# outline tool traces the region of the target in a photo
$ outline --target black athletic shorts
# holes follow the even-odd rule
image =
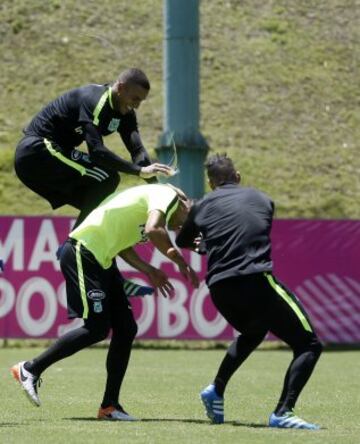
[[[307,342],[316,336],[314,329],[306,312],[298,299],[281,283],[270,273],[260,273],[224,279],[210,286],[210,292],[213,303],[231,326],[241,333],[260,337],[264,337],[269,331],[292,347],[298,346]]]
[[[121,178],[117,172],[98,167],[91,162],[87,154],[75,149],[65,151],[54,142],[39,136],[29,136],[24,137],[17,146],[15,156],[15,170],[18,177],[28,188],[48,200],[54,210],[66,204],[82,209],[85,205],[90,206],[89,199],[94,201],[93,207],[97,206],[101,201],[115,190]]]
[[[66,284],[68,318],[80,318],[94,320],[104,317],[111,320],[111,313],[117,312],[125,318],[133,317],[131,306],[125,294],[123,286],[123,279],[114,261],[113,266],[108,269],[103,269],[93,256],[91,252],[74,239],[68,239],[65,243],[62,252],[60,262],[62,272],[65,278]]]

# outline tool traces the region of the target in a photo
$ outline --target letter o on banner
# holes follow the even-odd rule
[[[39,336],[43,335],[53,326],[57,313],[57,299],[56,294],[51,284],[46,279],[39,277],[35,277],[26,281],[22,286],[19,291],[16,303],[16,311],[18,323],[25,333],[31,336]],[[34,294],[39,294],[42,296],[44,303],[44,309],[41,317],[36,319],[31,316],[30,309],[30,302]]]
[[[227,324],[226,320],[218,312],[214,319],[210,321],[207,320],[204,315],[204,302],[205,298],[209,295],[209,290],[205,283],[203,283],[198,290],[195,290],[192,296],[190,304],[190,312],[193,325],[194,329],[204,338],[213,338],[219,335],[226,328]]]
[[[15,298],[15,291],[11,283],[6,280],[1,278],[0,281],[0,318],[5,317],[11,310],[14,304]]]
[[[78,328],[84,324],[84,323],[83,319],[79,318],[75,318],[71,320],[67,320],[65,324],[58,324],[57,322],[57,336],[59,337],[76,328]],[[67,309],[67,307],[66,282],[62,282],[59,286],[57,290],[58,304],[62,307],[66,309]]]

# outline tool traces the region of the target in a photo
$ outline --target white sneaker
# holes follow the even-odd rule
[[[124,410],[119,404],[117,407],[110,406],[106,408],[101,408],[100,406],[97,417],[99,419],[105,420],[132,421],[136,421],[136,418],[135,418],[131,416],[126,412]]]
[[[24,367],[26,360],[15,365],[11,368],[11,372],[14,379],[18,381],[22,387],[30,401],[36,406],[40,406],[41,404],[37,391],[38,386],[40,386],[41,380],[40,378],[27,371]]]

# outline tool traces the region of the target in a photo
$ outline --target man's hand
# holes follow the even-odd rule
[[[191,283],[194,288],[198,288],[199,286],[199,281],[198,277],[196,273],[191,267],[191,266],[185,263],[185,262],[183,263],[178,265],[179,267],[180,272],[182,275],[186,280],[190,280]]]
[[[165,298],[171,295],[174,290],[174,289],[173,285],[169,282],[168,277],[164,272],[160,270],[153,267],[151,267],[147,273],[146,273],[153,287],[158,289]]]
[[[202,255],[206,254],[206,250],[205,243],[202,236],[199,236],[194,239],[193,246],[192,250],[201,255]]]
[[[190,281],[193,286],[193,287],[198,288],[199,286],[199,280],[196,273],[185,261],[183,257],[177,249],[173,247],[170,247],[167,251],[166,257],[167,256],[168,257],[174,262],[178,265],[179,269],[180,272],[185,279]]]
[[[172,168],[164,164],[156,163],[149,165],[141,168],[139,175],[140,177],[144,179],[148,179],[154,176],[171,176],[172,174]]]

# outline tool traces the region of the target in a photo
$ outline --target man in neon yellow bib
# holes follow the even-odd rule
[[[179,195],[175,188],[165,185],[153,184],[134,187],[123,192],[110,195],[100,206],[91,212],[84,222],[70,233],[70,238],[77,240],[92,253],[101,266],[106,269],[110,267],[114,258],[119,252],[123,252],[138,243],[147,241],[157,239],[152,231],[146,228],[148,217],[153,212],[151,220],[156,219],[156,224],[160,223],[163,228],[167,224],[176,210],[181,211],[179,207]],[[167,256],[167,249],[172,246],[165,230],[159,244],[155,246]],[[186,205],[186,198],[182,200],[182,205]],[[161,241],[165,242],[164,246]]]
[[[12,368],[12,373],[34,405],[39,406],[40,402],[37,391],[39,379],[44,370],[56,362],[106,338],[112,329],[112,334],[106,363],[107,371],[107,379],[103,399],[98,414],[98,419],[125,420],[135,420],[122,407],[119,399],[120,389],[129,361],[132,343],[137,332],[137,326],[123,288],[121,276],[115,264],[115,259],[118,254],[131,265],[147,275],[152,285],[166,297],[170,294],[173,288],[165,273],[142,260],[132,247],[139,242],[151,241],[157,249],[179,266],[180,273],[196,288],[199,284],[196,274],[170,240],[167,229],[176,229],[183,223],[189,211],[191,203],[182,191],[168,185],[150,184],[131,188],[125,191],[113,193],[86,217],[84,221],[71,232],[62,252],[60,263],[66,282],[68,313],[69,318],[81,318],[85,321],[83,326],[67,333],[35,359],[17,364]]]

